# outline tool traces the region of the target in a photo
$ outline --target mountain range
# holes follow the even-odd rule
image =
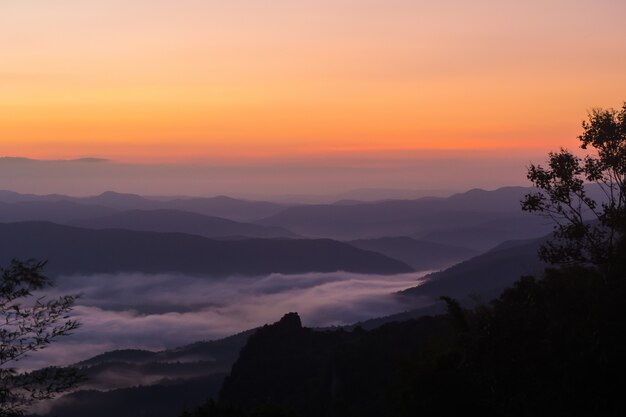
[[[519,200],[533,189],[521,187],[506,187],[494,191],[472,190],[445,198],[427,197],[411,200],[389,200],[373,202],[342,200],[332,204],[300,205],[243,200],[222,196],[206,198],[148,198],[132,194],[109,192],[90,197],[73,197],[58,195],[37,196],[0,190],[0,222],[40,220],[92,228],[120,228],[138,230],[192,233],[208,237],[310,237],[354,240],[401,236],[470,249],[474,251],[485,251],[506,240],[535,238],[551,232],[551,224],[540,217],[521,213]],[[240,224],[227,223],[226,219]]]
[[[349,326],[325,329],[306,329],[297,314],[289,313],[280,322],[214,342],[202,342],[159,352],[132,349],[108,352],[76,364],[90,379],[78,390],[51,404],[47,416],[174,416],[212,396],[225,406],[262,407],[268,399],[304,416],[343,415],[395,415],[387,404],[405,404],[393,395],[407,395],[429,412],[448,407],[446,389],[455,394],[452,402],[471,403],[474,381],[461,371],[469,357],[479,367],[488,362],[497,376],[514,387],[514,400],[525,389],[499,371],[502,363],[532,365],[532,354],[548,349],[550,362],[539,365],[544,369],[559,359],[560,350],[576,341],[576,332],[552,345],[543,342],[566,330],[560,324],[574,325],[589,317],[582,309],[574,321],[563,320],[571,307],[560,303],[559,291],[572,291],[571,300],[589,301],[595,294],[586,290],[586,276],[578,277],[578,288],[559,278],[544,289],[533,277],[517,281],[524,276],[541,276],[547,265],[537,259],[538,248],[549,238],[552,225],[540,218],[520,213],[519,202],[532,188],[508,187],[493,191],[475,190],[446,197],[368,202],[347,199],[330,204],[294,205],[233,199],[228,197],[152,199],[130,194],[106,193],[95,197],[35,196],[0,191],[0,246],[0,264],[6,265],[12,257],[48,259],[46,273],[54,276],[129,272],[190,274],[211,277],[234,275],[261,276],[276,273],[285,274],[340,271],[386,275],[447,268],[426,276],[419,285],[394,295],[406,303],[406,312]],[[536,328],[553,319],[560,327],[550,327],[529,350],[523,346],[527,339],[515,326],[531,321]],[[560,316],[541,303],[524,297],[529,294],[539,294],[552,301]],[[506,386],[493,387],[490,381],[476,381],[487,395]],[[508,361],[511,350],[527,362]],[[446,308],[440,297],[448,297],[449,315],[439,314]],[[480,305],[470,313],[464,313],[461,307]],[[491,322],[498,330],[493,332],[482,324]],[[467,342],[471,333],[482,345]],[[498,302],[488,303],[504,291]]]
[[[256,237],[260,238],[297,237],[294,233],[279,227],[263,226],[250,223],[244,223],[217,217],[179,210],[163,209],[153,210],[131,210],[113,213],[106,216],[81,219],[67,222],[71,225],[93,229],[121,229],[128,230],[195,234],[201,236],[214,238],[235,237]]]
[[[424,283],[419,286],[403,291],[401,294],[418,297],[427,297],[434,301],[441,296],[460,298],[465,298],[476,295],[486,301],[499,293],[522,276],[540,275],[547,265],[538,259],[538,251],[540,247],[548,238],[544,238],[505,242],[489,251],[457,264],[443,271],[431,274],[425,278]]]
[[[446,198],[423,198],[415,200],[393,200],[365,203],[293,206],[274,215],[257,221],[258,224],[283,227],[293,232],[306,236],[322,236],[345,240],[366,239],[394,236],[408,236],[450,245],[463,246],[473,250],[483,251],[497,245],[504,240],[529,238],[542,236],[551,231],[552,225],[539,217],[528,214],[520,214],[520,200],[533,189],[521,187],[507,187],[492,191],[473,190]]]
[[[406,263],[412,267],[417,271],[420,271],[444,268],[470,258],[478,254],[478,252],[464,247],[450,245],[400,236],[401,237],[386,237],[374,239],[365,239],[349,241],[347,243],[361,249],[377,252]]]
[[[47,195],[22,194],[9,191],[0,191],[0,202],[11,203],[34,202],[58,202],[62,201],[84,205],[101,206],[117,210],[155,210],[159,209],[184,211],[233,220],[247,222],[276,214],[290,205],[261,201],[251,201],[222,196],[218,196],[205,198],[201,197],[195,197],[156,199],[147,198],[134,194],[112,192],[108,191],[96,196],[84,197],[75,197],[55,194]]]
[[[23,222],[19,223],[0,224],[0,264],[6,265],[14,258],[24,259],[33,258],[49,260],[45,273],[56,275],[132,272],[158,273],[173,272],[214,276],[237,275],[264,275],[272,273],[333,272],[338,271],[385,274],[409,272],[413,270],[410,266],[377,253],[356,248],[344,243],[327,239],[259,239],[217,240],[181,233],[161,233],[112,229],[92,230],[43,222]]]
[[[225,377],[238,357],[240,349],[244,346],[248,338],[256,330],[251,330],[218,340],[197,342],[189,345],[158,352],[142,350],[118,350],[104,353],[74,365],[87,379],[76,392],[66,395],[59,401],[52,402],[37,414],[42,415],[72,417],[108,417],[112,415],[119,417],[135,417],[139,416],[162,417],[173,417],[181,413],[183,409],[197,405],[205,401],[209,396],[217,396]]]

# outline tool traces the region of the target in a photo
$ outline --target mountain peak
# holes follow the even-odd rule
[[[98,197],[103,197],[112,196],[116,197],[123,196],[133,196],[133,197],[137,196],[136,194],[126,193],[122,193],[114,191],[108,190],[110,191],[105,191],[98,195]]]
[[[284,315],[279,322],[276,323],[276,325],[286,329],[286,328],[293,329],[298,329],[302,328],[301,320],[297,312],[291,312]]]

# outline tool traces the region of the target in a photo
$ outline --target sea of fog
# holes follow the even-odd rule
[[[44,366],[71,364],[109,350],[132,348],[159,350],[175,347],[202,340],[213,340],[279,320],[287,312],[298,312],[305,326],[316,327],[342,325],[401,312],[417,306],[394,294],[401,290],[418,285],[426,272],[395,275],[369,275],[338,272],[334,273],[313,273],[290,275],[277,274],[261,277],[233,277],[220,279],[174,274],[125,274],[58,277],[52,291],[47,290],[45,295],[51,297],[67,294],[81,294],[71,315],[83,325],[73,334],[55,342],[47,348],[34,354],[22,363],[22,367],[35,368]]]

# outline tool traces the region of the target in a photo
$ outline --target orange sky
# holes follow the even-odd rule
[[[0,4],[0,155],[50,159],[96,156],[131,162],[207,161],[297,157],[350,152],[367,155],[386,150],[401,152],[405,149],[526,151],[576,145],[575,137],[588,108],[621,106],[626,97],[626,4],[623,0],[575,1],[541,1],[299,0],[54,0],[3,0]]]

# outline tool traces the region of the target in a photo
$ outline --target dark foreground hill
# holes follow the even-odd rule
[[[385,415],[384,410],[378,407],[367,410],[375,400],[380,398],[395,387],[386,385],[390,382],[389,377],[400,370],[392,365],[398,366],[417,346],[427,348],[433,338],[452,339],[452,330],[442,318],[426,318],[421,320],[389,325],[369,334],[361,329],[350,332],[341,330],[329,331],[317,331],[302,326],[297,313],[289,313],[278,322],[260,329],[250,338],[225,381],[219,396],[220,404],[248,409],[261,408],[266,405],[273,404],[286,410],[292,410],[302,416],[361,415]]]
[[[219,241],[198,236],[176,233],[161,233],[120,230],[90,230],[42,222],[25,222],[21,223],[0,224],[0,264],[8,264],[12,258],[30,258],[45,259],[49,261],[46,270],[49,275],[136,272],[154,273],[173,272],[218,276],[225,275],[258,275],[275,273],[333,272],[339,270],[348,272],[388,274],[409,272],[413,269],[407,265],[379,254],[358,249],[344,243],[326,239],[309,240],[303,239],[254,239]]]
[[[447,416],[470,415],[499,416],[622,416],[626,411],[626,401],[622,392],[626,370],[626,322],[620,314],[626,294],[623,265],[620,273],[607,276],[592,269],[574,268],[548,271],[543,279],[522,278],[492,302],[470,310],[462,310],[455,301],[448,301],[448,314],[386,324],[370,331],[357,328],[350,332],[342,330],[318,332],[302,327],[297,314],[289,314],[276,324],[259,329],[249,340],[224,383],[218,403],[209,403],[187,417],[302,416],[309,417],[359,416],[364,417]],[[281,412],[267,413],[258,412],[270,407]]]

